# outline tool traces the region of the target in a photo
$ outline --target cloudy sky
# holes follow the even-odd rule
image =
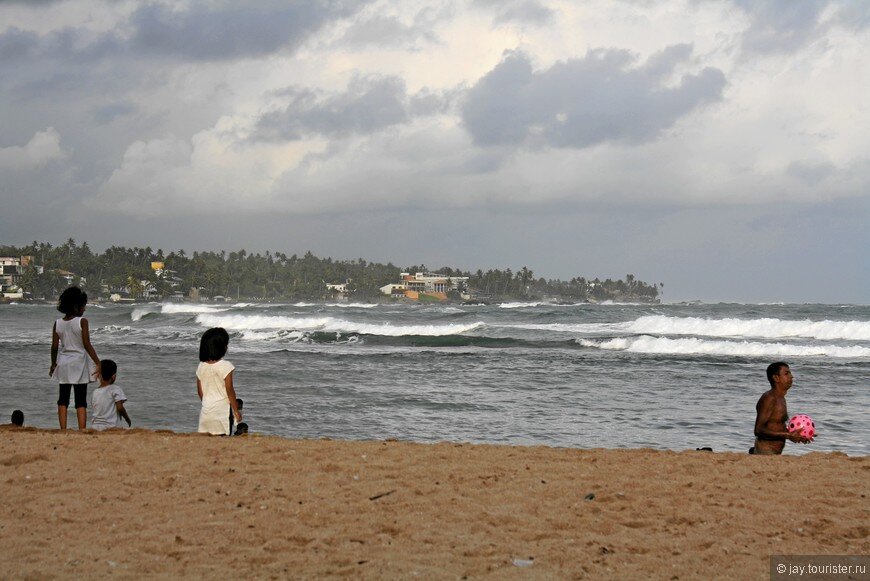
[[[859,0],[714,0],[636,1],[452,0],[410,1],[302,0],[129,2],[2,0],[0,9],[0,243],[88,241],[97,251],[114,244],[180,249],[270,250],[433,267],[533,269],[537,277],[624,277],[628,272],[647,282],[664,282],[664,300],[870,302],[870,3]]]

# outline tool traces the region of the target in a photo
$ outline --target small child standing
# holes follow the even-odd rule
[[[93,391],[92,398],[92,413],[91,428],[97,430],[123,427],[122,418],[126,421],[127,425],[131,427],[131,420],[123,404],[128,400],[121,388],[115,385],[117,366],[114,361],[106,359],[100,362],[100,386]]]
[[[223,359],[228,349],[229,335],[224,328],[211,328],[206,331],[201,338],[199,353],[200,362],[196,372],[197,380],[197,392],[202,404],[198,428],[198,432],[219,435],[230,435],[229,417],[231,409],[237,423],[242,419],[233,385],[233,364]]]

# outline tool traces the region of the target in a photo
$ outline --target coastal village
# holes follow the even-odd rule
[[[379,289],[385,296],[395,299],[448,301],[448,291],[456,291],[462,300],[469,300],[473,297],[468,291],[468,277],[448,276],[432,273],[403,273],[399,283],[385,285]],[[146,300],[159,300],[163,298],[180,301],[225,300],[229,298],[219,295],[212,297],[203,294],[204,288],[192,287],[186,294],[180,290],[183,281],[171,270],[167,269],[164,262],[155,261],[150,264],[156,278],[167,283],[173,292],[167,297],[161,296],[157,285],[148,280],[140,280],[125,286],[113,287],[103,284],[100,291],[113,302],[142,298]],[[26,268],[32,266],[38,274],[44,274],[44,267],[36,265],[33,256],[0,257],[0,298],[8,300],[24,300],[25,292],[22,283]],[[350,293],[351,279],[340,283],[325,283],[326,294],[337,300],[348,300]],[[87,284],[86,280],[72,272],[57,270],[56,275],[70,285],[77,281],[81,284]]]

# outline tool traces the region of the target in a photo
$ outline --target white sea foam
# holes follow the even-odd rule
[[[309,318],[263,315],[229,314],[203,313],[196,316],[196,321],[201,325],[207,327],[222,327],[228,330],[238,331],[277,330],[321,330],[336,319],[329,317]]]
[[[839,358],[870,357],[870,348],[855,346],[813,345],[799,345],[742,341],[713,341],[694,338],[684,338],[676,339],[648,336],[624,337],[601,341],[581,339],[577,342],[585,347],[650,354],[721,355],[730,356],[799,357],[821,356]]]
[[[344,333],[355,333],[388,336],[420,335],[435,336],[453,335],[468,332],[483,326],[482,322],[464,324],[424,325],[396,325],[389,323],[377,324],[361,323],[328,317],[294,317],[228,314],[203,314],[197,315],[196,321],[204,327],[223,327],[229,330],[246,332],[253,331],[278,330],[315,331]]]
[[[246,341],[255,341],[269,343],[280,342],[285,344],[300,343],[310,343],[309,338],[310,336],[308,332],[296,331],[276,331],[244,331],[240,333],[242,339]],[[335,333],[335,337],[334,344],[354,344],[360,341],[359,336],[339,333]]]
[[[355,333],[386,336],[405,336],[409,335],[430,336],[440,336],[457,335],[474,330],[485,325],[481,322],[466,324],[424,325],[393,325],[388,323],[380,324],[362,324],[345,321],[340,321],[334,326],[329,326],[323,330],[331,332]]]
[[[131,314],[131,320],[135,322],[140,320],[147,315],[154,313],[171,314],[182,314],[187,313],[191,314],[202,313],[215,313],[228,311],[228,307],[219,307],[210,305],[194,303],[168,303],[163,305],[156,304],[152,306],[134,308]]]
[[[99,329],[103,332],[110,333],[120,333],[125,334],[134,331],[133,327],[128,326],[112,325],[108,325]]]
[[[550,308],[568,308],[589,306],[589,303],[577,303],[557,302],[539,301],[537,302],[512,302],[498,304],[499,308],[508,309],[533,308],[543,306]],[[623,305],[627,303],[619,303]]]
[[[463,313],[466,312],[461,308],[450,306],[445,306],[443,307],[436,307],[431,311],[437,313],[452,314],[456,314]]]
[[[616,326],[627,332],[639,334],[674,335],[689,335],[713,337],[750,337],[775,339],[780,338],[810,338],[824,340],[847,340],[870,341],[870,322],[862,321],[837,321],[783,320],[772,318],[750,319],[711,319],[691,317],[679,318],[653,315],[641,317],[631,322]]]
[[[582,334],[599,334],[604,333],[611,334],[623,332],[619,324],[607,323],[587,323],[583,324],[579,323],[572,324],[566,323],[544,323],[540,324],[532,323],[517,323],[513,324],[490,324],[489,326],[495,328],[501,328],[544,331],[563,333]]]
[[[195,303],[168,303],[161,306],[161,312],[165,314],[192,313],[210,313],[223,312],[227,311],[230,307],[220,307],[212,305]],[[248,305],[240,303],[236,306],[246,306]]]
[[[710,319],[690,317],[673,317],[650,315],[626,322],[602,323],[552,323],[544,324],[525,323],[497,325],[493,327],[581,334],[610,334],[665,335],[738,338],[739,337],[773,339],[806,339],[870,341],[870,322],[858,321],[837,321],[783,320],[771,318],[753,319]]]
[[[301,331],[262,331],[246,330],[241,332],[241,336],[244,340],[271,342],[278,340],[290,341],[291,342],[298,341],[304,338],[307,335]]]
[[[370,309],[379,307],[381,305],[377,303],[321,303],[298,302],[289,306],[300,308],[315,307],[353,308],[357,308]]]

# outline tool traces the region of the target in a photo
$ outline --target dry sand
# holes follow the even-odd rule
[[[817,452],[800,457],[764,457],[730,453],[561,449],[444,443],[432,445],[397,442],[296,441],[273,437],[225,438],[135,430],[104,433],[0,428],[0,578],[110,577],[351,578],[618,578],[627,579],[768,578],[769,554],[868,554],[869,463],[867,458]]]

